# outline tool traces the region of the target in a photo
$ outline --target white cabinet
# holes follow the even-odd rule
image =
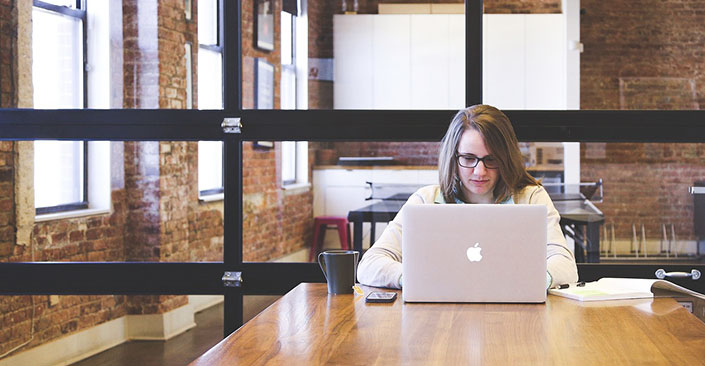
[[[334,76],[335,82],[334,93],[334,103],[337,109],[349,109],[370,108],[375,100],[372,92],[373,78],[372,68],[376,61],[369,56],[373,54],[373,16],[335,16],[334,48],[335,59],[334,66]],[[339,72],[335,70],[345,70],[345,72]]]
[[[484,44],[483,49],[483,102],[504,109],[567,109],[566,87],[566,60],[567,44],[565,40],[565,20],[563,14],[490,14],[484,16],[483,29]]]
[[[373,100],[371,105],[375,109],[403,109],[408,108],[408,102],[411,97],[412,83],[411,76],[411,64],[408,56],[411,51],[411,41],[408,35],[411,24],[411,18],[403,15],[390,15],[383,18],[372,16],[365,16],[373,19],[374,35],[382,34],[386,37],[374,38],[372,54],[378,56],[373,58],[373,66],[371,74],[372,78],[372,86],[369,92]],[[373,97],[376,95],[383,95],[383,98]]]
[[[412,15],[334,15],[334,109],[461,109],[464,105],[464,60],[465,56],[464,41],[464,17],[459,15],[447,15],[416,14]]]
[[[465,33],[464,14],[437,14],[383,15],[334,15],[334,105],[336,109],[459,109],[465,107]],[[486,14],[483,18],[483,86],[484,102],[505,109],[567,109],[566,70],[575,68],[567,68],[566,16],[562,14]],[[570,58],[571,62],[579,62],[579,58]]]

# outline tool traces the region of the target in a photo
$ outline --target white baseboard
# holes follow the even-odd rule
[[[186,305],[162,314],[132,315],[127,315],[127,338],[131,340],[156,340],[165,341],[196,326],[194,319],[194,313],[191,306]]]
[[[196,326],[194,319],[195,313],[217,304],[223,301],[223,296],[215,295],[190,295],[189,304],[163,314],[135,315],[127,315],[69,335],[35,347],[0,360],[0,366],[62,366],[74,363],[131,340],[158,340],[165,341]]]
[[[216,305],[224,301],[224,295],[189,295],[188,298],[189,304],[192,308],[194,314],[211,307]]]
[[[123,343],[128,340],[126,335],[127,323],[126,316],[99,325],[41,345],[7,358],[0,360],[0,366],[18,366],[31,365],[40,366],[69,365]]]

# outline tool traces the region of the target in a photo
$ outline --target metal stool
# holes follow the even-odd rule
[[[344,217],[324,216],[314,217],[314,230],[313,241],[310,252],[309,261],[313,261],[322,248],[324,240],[326,228],[330,225],[336,225],[341,243],[341,249],[350,250],[350,233],[348,220]]]

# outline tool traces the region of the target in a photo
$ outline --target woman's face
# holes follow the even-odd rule
[[[485,162],[481,161],[473,168],[464,167],[458,164],[458,170],[461,183],[461,189],[466,202],[475,203],[494,203],[493,190],[499,179],[499,169],[489,169],[485,166]],[[473,155],[480,158],[485,158],[490,154],[480,133],[473,129],[466,129],[462,135],[457,150],[457,155]]]

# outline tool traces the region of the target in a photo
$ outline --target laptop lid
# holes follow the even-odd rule
[[[402,261],[403,299],[407,302],[516,302],[540,303],[546,300],[546,274],[547,210],[545,205],[449,204],[418,204],[403,207],[402,228]]]

